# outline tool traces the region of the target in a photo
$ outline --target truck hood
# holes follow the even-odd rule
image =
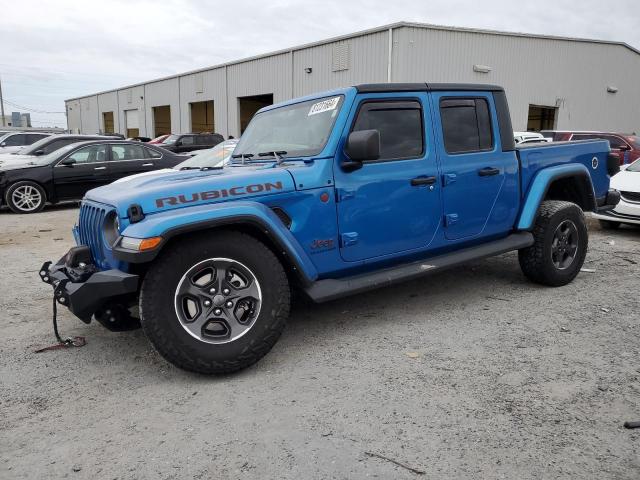
[[[261,164],[254,166],[235,166],[209,170],[182,170],[166,169],[134,175],[120,179],[109,185],[91,190],[85,195],[86,199],[114,206],[121,218],[128,217],[127,210],[131,204],[140,205],[145,215],[163,211],[191,206],[237,200],[245,200],[249,198],[288,192],[296,189],[292,176],[288,170]]]
[[[640,172],[631,172],[627,170],[622,170],[611,178],[610,184],[611,188],[621,191],[628,191],[638,193],[640,193]]]

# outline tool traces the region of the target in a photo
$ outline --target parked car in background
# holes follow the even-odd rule
[[[527,143],[539,143],[552,141],[544,137],[541,133],[533,132],[514,132],[514,140],[516,144]]]
[[[173,152],[179,153],[210,148],[224,141],[224,139],[222,135],[216,133],[210,134],[198,134],[191,133],[187,134],[173,134],[168,136],[160,145],[161,147]]]
[[[8,133],[0,137],[0,153],[11,153],[20,150],[22,147],[30,145],[38,141],[51,135],[50,133],[30,132],[16,132],[12,133]]]
[[[11,153],[0,154],[0,166],[13,163],[24,163],[30,161],[31,158],[49,154],[67,145],[83,141],[106,139],[110,138],[109,136],[89,135],[55,134],[44,138],[28,146],[26,146],[15,152]]]
[[[161,135],[152,139],[147,143],[151,144],[161,144],[164,140],[170,136],[170,134],[165,134],[167,135]]]
[[[603,228],[608,229],[616,229],[622,224],[631,224],[640,225],[640,158],[626,167],[622,167],[621,171],[611,178],[610,187],[620,191],[621,200],[616,207],[609,211],[595,213],[594,217],[598,219]]]
[[[47,155],[33,158],[23,163],[0,166],[0,199],[15,213],[34,213],[43,209],[46,202],[53,203],[69,200],[80,200],[89,189],[108,184],[124,176],[165,168],[172,168],[186,158],[155,146],[143,145],[139,142],[115,140],[94,140],[67,145]]]
[[[179,170],[192,169],[201,169],[220,168],[227,164],[231,159],[234,150],[239,140],[235,139],[230,139],[220,143],[211,149],[201,151],[187,160],[175,166],[174,168]]]
[[[627,135],[613,132],[583,131],[566,131],[544,130],[539,133],[555,141],[570,141],[596,139],[603,139],[609,141],[612,152],[620,158],[620,165],[628,164],[633,162],[640,157],[640,137],[633,135]]]

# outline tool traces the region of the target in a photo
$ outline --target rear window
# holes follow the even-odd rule
[[[440,103],[440,110],[445,148],[448,153],[452,154],[469,153],[493,149],[493,138],[491,126],[491,121],[488,103],[485,98],[456,98],[443,98]]]

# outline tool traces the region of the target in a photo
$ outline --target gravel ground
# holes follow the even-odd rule
[[[570,286],[554,289],[529,284],[520,273],[515,253],[504,255],[403,285],[317,306],[296,306],[286,332],[270,354],[253,367],[236,375],[209,378],[183,372],[164,362],[139,331],[111,334],[94,322],[87,327],[64,310],[59,315],[63,335],[85,335],[89,343],[83,348],[34,354],[34,349],[52,343],[50,288],[36,278],[42,260],[57,260],[72,244],[70,229],[78,213],[72,205],[25,217],[0,211],[0,303],[3,340],[0,347],[0,478],[154,479],[203,478],[294,479],[361,478],[402,479],[425,478],[541,478],[640,479],[640,430],[624,430],[623,421],[640,419],[639,344],[640,228],[604,233],[592,222],[590,248],[584,271]]]

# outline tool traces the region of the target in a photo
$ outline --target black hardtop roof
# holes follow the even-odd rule
[[[374,93],[397,92],[426,91],[504,91],[503,87],[495,85],[485,84],[445,83],[376,83],[374,84],[364,84],[356,85],[355,87],[359,93]]]

